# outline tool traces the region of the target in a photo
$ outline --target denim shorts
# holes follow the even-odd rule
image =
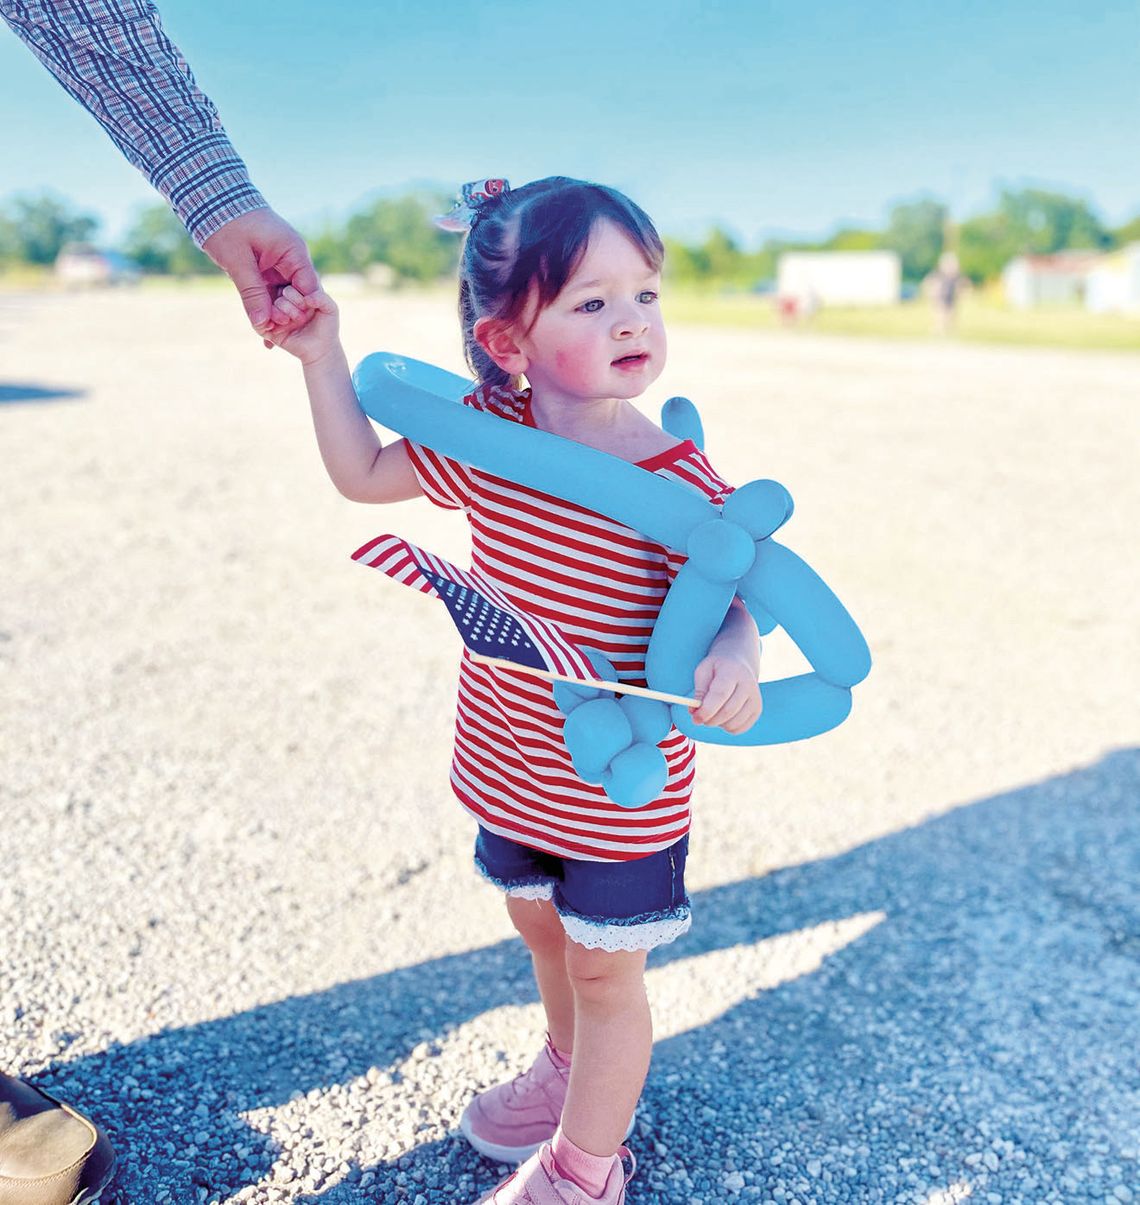
[[[666,849],[635,860],[619,862],[584,861],[560,857],[519,844],[479,826],[475,847],[474,863],[480,874],[511,897],[551,901],[570,939],[587,948],[614,951],[648,950],[672,941],[688,930],[691,922],[690,901],[684,888],[684,871],[688,845],[687,835]]]

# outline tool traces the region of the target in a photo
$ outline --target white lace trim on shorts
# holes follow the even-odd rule
[[[505,894],[511,897],[529,900],[551,900],[553,895],[553,884],[548,882],[544,884],[527,884],[503,888]]]
[[[669,943],[687,932],[691,926],[691,914],[687,912],[683,915],[629,925],[616,923],[606,924],[587,921],[575,916],[559,914],[562,924],[570,939],[588,949],[602,949],[609,952],[647,950]]]

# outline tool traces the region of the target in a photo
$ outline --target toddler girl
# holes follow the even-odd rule
[[[651,1057],[651,1019],[643,979],[647,951],[684,933],[691,920],[684,879],[694,755],[692,742],[674,728],[661,745],[669,769],[661,797],[638,809],[623,809],[574,774],[550,684],[529,674],[479,665],[465,654],[460,674],[451,784],[461,804],[478,822],[474,865],[506,895],[508,913],[530,951],[547,1022],[546,1043],[527,1073],[473,1097],[459,1124],[474,1148],[492,1159],[522,1163],[484,1202],[579,1205],[625,1201],[627,1138]],[[478,383],[463,405],[605,451],[721,501],[730,489],[692,442],[673,439],[631,405],[665,368],[666,338],[658,303],[663,245],[646,213],[613,188],[557,177],[512,190],[500,179],[465,186],[461,204],[443,225],[467,230],[460,271],[460,315],[466,354]],[[357,403],[339,338],[336,305],[321,291],[304,297],[289,287],[277,304],[287,318],[312,320],[276,341],[302,361],[321,455],[336,488],[356,502],[393,502],[425,494],[436,505],[465,511],[472,532],[472,563],[524,610],[555,622],[578,644],[605,652],[624,681],[644,685],[644,659],[654,620],[682,557],[611,519],[402,440],[384,447]],[[748,729],[760,715],[758,629],[737,601],[696,674],[694,719],[737,733]]]

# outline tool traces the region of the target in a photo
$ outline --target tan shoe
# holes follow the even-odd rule
[[[27,1083],[0,1073],[0,1205],[94,1205],[114,1175],[115,1155],[107,1137],[95,1124],[71,1107]]]

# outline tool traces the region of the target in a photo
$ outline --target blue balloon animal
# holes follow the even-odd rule
[[[735,596],[740,596],[763,634],[781,625],[804,654],[814,672],[763,684],[763,715],[747,732],[735,735],[693,722],[686,707],[575,684],[555,683],[554,699],[566,717],[563,735],[577,773],[586,782],[601,784],[611,800],[624,807],[641,807],[659,797],[668,774],[659,745],[673,725],[696,740],[725,745],[765,745],[804,739],[834,728],[850,713],[852,688],[870,672],[869,647],[845,608],[818,575],[789,549],[770,538],[792,515],[792,498],[777,481],[755,480],[734,491],[720,509],[687,487],[608,454],[459,404],[473,386],[469,380],[413,359],[378,352],[365,358],[353,374],[361,407],[376,422],[439,453],[603,514],[688,557],[669,589],[649,642],[645,672],[651,689],[691,696],[696,666],[706,656]],[[669,433],[704,447],[697,410],[684,398],[672,398],[663,407],[662,423]],[[614,667],[601,652],[586,649],[601,681],[619,681]]]

